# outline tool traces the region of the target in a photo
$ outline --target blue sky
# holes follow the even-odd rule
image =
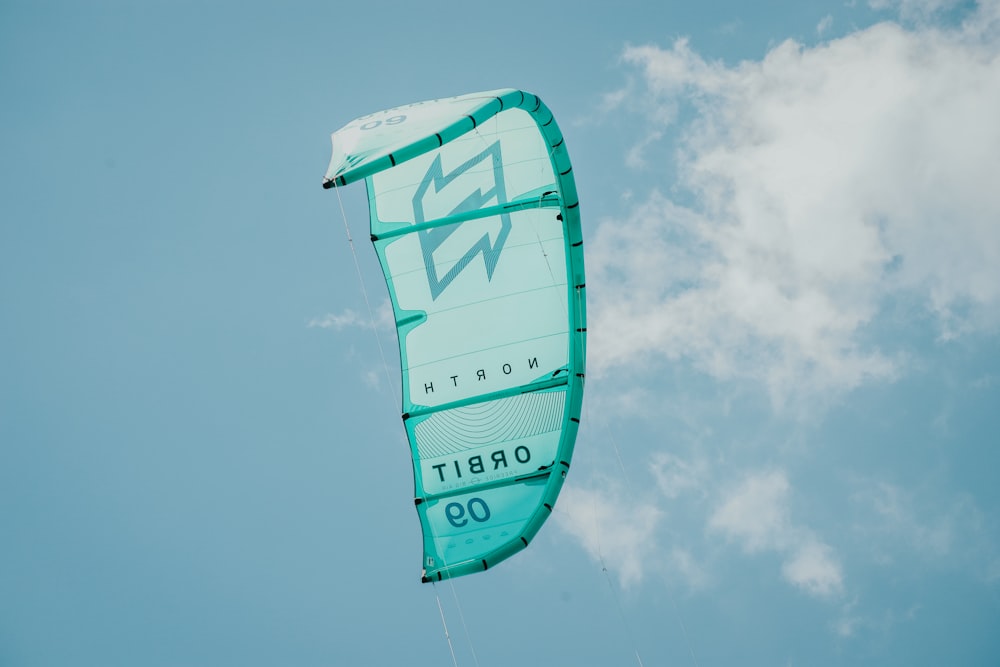
[[[1000,3],[923,0],[603,3],[339,3],[69,2],[8,0],[0,8],[0,660],[2,665],[655,665],[995,665],[1000,659],[1000,452],[1000,190]],[[334,194],[319,187],[329,156],[329,133],[360,114],[413,101],[509,86],[538,93],[559,118],[578,178],[587,244],[590,346],[585,416],[570,477],[554,516],[529,549],[489,572],[432,588],[419,583],[420,545],[407,449]],[[389,364],[396,362],[381,276],[366,237],[363,192],[345,188],[344,205]],[[454,662],[445,638],[438,597],[455,647]]]

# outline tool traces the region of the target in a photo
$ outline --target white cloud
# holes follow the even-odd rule
[[[851,498],[857,513],[855,530],[869,547],[877,563],[899,567],[932,563],[942,567],[956,567],[975,574],[985,581],[991,581],[991,571],[997,558],[996,520],[980,508],[972,496],[964,492],[954,493],[926,481],[922,488],[909,489],[886,481],[863,479],[855,481],[856,489]]]
[[[816,31],[818,35],[822,35],[828,32],[832,28],[833,22],[833,16],[828,14],[817,24]]]
[[[362,374],[362,380],[366,386],[372,389],[378,389],[381,387],[382,375],[377,370],[369,369]]]
[[[782,574],[789,583],[816,597],[828,597],[839,595],[843,589],[843,575],[841,567],[831,547],[821,541],[808,529],[793,523],[789,512],[790,486],[784,471],[768,471],[749,475],[735,488],[729,492],[709,520],[709,530],[721,533],[728,539],[737,543],[748,553],[775,551],[783,556]]]
[[[673,499],[686,492],[693,491],[700,491],[703,496],[708,474],[708,466],[704,460],[697,460],[693,462],[688,462],[674,455],[664,452],[653,453],[650,469],[661,493],[668,499]]]
[[[382,304],[375,308],[373,314],[366,316],[352,309],[348,308],[339,313],[329,313],[320,317],[314,317],[308,323],[308,328],[318,328],[340,330],[351,328],[358,328],[371,330],[373,326],[380,330],[393,330],[395,323],[391,305],[388,299],[385,299]]]
[[[836,634],[841,637],[846,638],[852,637],[856,632],[863,619],[857,616],[852,616],[845,613],[833,623],[833,629]]]
[[[602,480],[585,488],[569,485],[564,488],[554,518],[561,528],[578,542],[588,554],[618,576],[623,587],[633,586],[652,574],[665,581],[676,581],[691,589],[704,588],[712,579],[710,561],[683,544],[684,538],[674,531],[676,521],[662,521],[667,511],[662,502],[677,503],[678,514],[695,520],[704,510],[703,500],[707,497],[718,498],[707,518],[708,535],[721,535],[747,553],[774,553],[781,559],[781,576],[786,582],[814,598],[835,599],[844,592],[844,576],[841,564],[833,548],[818,537],[815,531],[793,520],[791,514],[791,487],[784,471],[776,470],[748,474],[736,487],[720,490],[711,482],[712,473],[706,461],[687,462],[671,454],[654,454],[651,468],[662,496],[657,500],[634,501],[615,483]],[[680,500],[685,493],[693,503]]]
[[[913,549],[917,553],[941,556],[947,555],[951,549],[953,538],[952,520],[936,512],[932,515],[926,515],[919,521],[914,508],[914,498],[900,487],[886,482],[875,482],[868,488],[856,493],[854,498],[869,510],[865,514],[866,519],[876,521],[876,530],[884,535],[891,535],[894,540],[902,539],[908,550]]]
[[[897,11],[903,19],[909,19],[926,20],[941,12],[952,8],[958,5],[961,0],[869,0],[869,4],[873,9]]]
[[[675,573],[691,588],[700,588],[705,586],[710,578],[705,566],[696,556],[687,550],[674,546],[668,557],[665,568],[668,578],[670,573]]]
[[[745,550],[752,553],[766,549],[786,549],[790,527],[787,511],[787,497],[790,489],[785,473],[776,471],[751,475],[729,494],[712,516],[709,522],[710,528],[724,533],[727,537],[741,543]]]
[[[782,566],[782,571],[786,579],[794,585],[815,596],[826,597],[838,594],[842,591],[843,574],[841,567],[828,545],[813,539],[807,539],[797,546]]]
[[[708,584],[710,575],[703,561],[688,549],[678,545],[665,546],[658,535],[665,512],[652,501],[636,501],[617,484],[605,480],[595,487],[587,489],[572,485],[564,487],[553,517],[562,530],[578,541],[591,558],[605,567],[611,575],[617,577],[622,588],[628,588],[638,584],[651,575],[668,582],[682,584],[690,589],[702,588]]]
[[[698,118],[681,126],[680,184],[698,203],[688,208],[657,192],[635,203],[621,219],[603,220],[588,245],[592,307],[591,372],[598,375],[612,368],[640,368],[658,360],[688,359],[701,371],[721,380],[743,379],[764,384],[777,408],[794,398],[832,396],[871,381],[890,381],[905,370],[905,351],[885,342],[881,348],[870,341],[872,325],[902,326],[891,317],[933,322],[942,340],[996,328],[1000,321],[1000,188],[994,186],[1000,162],[1000,57],[995,40],[985,39],[1000,3],[990,2],[960,28],[907,30],[887,22],[811,48],[785,41],[760,61],[731,66],[703,59],[682,39],[666,50],[652,45],[626,48],[623,59],[641,73],[633,98],[646,101],[651,133],[676,120],[680,106],[693,106]],[[648,156],[655,143],[638,147]]]
[[[663,132],[658,130],[652,130],[647,137],[630,148],[625,159],[626,165],[633,168],[641,168],[647,166],[647,162],[644,152],[647,147],[663,138]]]
[[[663,513],[653,504],[626,501],[610,484],[603,484],[601,489],[584,489],[568,483],[562,491],[554,518],[562,529],[578,540],[592,558],[606,564],[617,574],[623,588],[639,583],[645,575],[647,565],[654,561],[658,548],[655,538],[655,530]]]
[[[331,313],[311,319],[306,326],[311,328],[331,329],[338,332],[347,329],[361,330],[370,341],[370,347],[366,346],[363,353],[352,345],[348,349],[348,355],[365,366],[359,370],[362,384],[374,390],[384,389],[396,396],[395,385],[389,368],[396,363],[392,345],[395,334],[395,322],[390,301],[386,298],[374,312],[374,322],[371,315],[367,316],[348,308],[339,313]],[[377,356],[372,357],[372,351],[377,349]],[[377,363],[381,357],[381,364]]]
[[[308,327],[340,330],[345,328],[354,327],[362,327],[368,324],[368,321],[362,318],[357,312],[350,309],[345,309],[341,314],[329,313],[321,317],[314,318],[309,321]]]

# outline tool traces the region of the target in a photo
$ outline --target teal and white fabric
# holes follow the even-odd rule
[[[551,113],[536,95],[505,89],[407,105],[360,117],[333,134],[333,157],[323,186],[341,187],[364,178],[368,191],[372,238],[386,278],[397,327],[402,369],[402,411],[414,467],[416,507],[424,534],[424,582],[485,570],[527,546],[551,512],[569,467],[580,416],[584,379],[586,329],[584,264],[578,198],[563,138]]]

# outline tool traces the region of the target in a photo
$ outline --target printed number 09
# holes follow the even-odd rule
[[[406,121],[406,115],[398,115],[385,119],[384,121],[380,120],[375,120],[364,123],[360,127],[361,130],[371,130],[383,124],[388,125],[396,125]]]
[[[487,504],[481,498],[475,497],[469,500],[466,506],[455,502],[449,503],[445,508],[445,513],[448,520],[451,525],[457,528],[461,528],[468,524],[468,519],[465,518],[466,514],[473,520],[480,523],[488,521],[491,517],[491,513]]]

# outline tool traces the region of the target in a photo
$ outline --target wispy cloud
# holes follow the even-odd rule
[[[854,530],[866,546],[869,554],[878,564],[901,569],[933,564],[937,567],[960,569],[973,574],[983,581],[990,583],[996,580],[996,563],[1000,561],[1000,545],[996,541],[997,519],[979,507],[975,499],[965,492],[953,493],[927,480],[921,488],[908,488],[884,480],[859,479],[854,481],[855,489],[850,499],[856,516]]]
[[[558,512],[553,516],[562,529],[578,540],[591,557],[612,567],[619,577],[621,586],[626,588],[640,582],[645,574],[645,565],[659,549],[655,537],[655,531],[663,512],[653,504],[632,502],[614,483],[605,483],[599,488],[586,489],[568,484],[561,493]]]
[[[353,309],[347,308],[338,313],[328,313],[322,316],[312,318],[306,325],[310,328],[320,328],[338,330],[353,328],[370,329],[374,326],[381,330],[390,330],[394,328],[394,318],[390,302],[386,299],[383,303],[374,309],[374,322],[369,314],[363,314]]]
[[[700,495],[705,496],[709,472],[707,462],[703,460],[687,461],[675,455],[665,452],[657,452],[653,454],[650,469],[660,491],[666,498],[673,499],[686,492],[696,492]]]
[[[939,13],[953,8],[959,5],[962,0],[869,0],[869,6],[877,10],[888,10],[896,12],[905,20],[927,20]]]
[[[816,531],[792,519],[792,491],[785,472],[778,470],[748,473],[733,487],[711,481],[721,470],[711,470],[707,461],[694,463],[663,453],[654,456],[652,468],[660,495],[637,500],[634,494],[624,492],[623,485],[603,478],[583,487],[573,484],[565,487],[555,519],[564,531],[577,540],[589,555],[618,575],[623,587],[633,586],[651,576],[665,582],[681,583],[691,589],[701,588],[713,579],[713,559],[701,552],[716,550],[676,533],[677,517],[684,515],[688,526],[705,525],[708,538],[721,536],[747,553],[774,553],[780,560],[780,575],[786,582],[813,597],[827,600],[839,598],[844,589],[844,573],[835,550],[818,536]],[[667,522],[668,514],[676,519]]]
[[[796,546],[782,566],[782,573],[789,582],[812,595],[824,597],[839,594],[843,589],[843,576],[842,569],[830,546],[813,539],[807,539]]]
[[[765,385],[776,408],[803,397],[833,397],[867,382],[892,380],[906,370],[906,351],[891,343],[873,344],[870,332],[875,325],[903,326],[898,317],[935,324],[940,339],[952,339],[973,331],[995,330],[1000,321],[1000,190],[993,184],[1000,167],[1000,60],[996,40],[986,39],[1000,3],[982,3],[975,17],[956,29],[906,29],[887,22],[811,48],[788,40],[759,61],[730,66],[701,58],[684,39],[669,48],[638,46],[626,48],[623,59],[638,73],[631,96],[643,103],[650,130],[637,149],[644,157],[657,148],[652,132],[679,118],[677,108],[686,105],[697,111],[696,119],[681,125],[680,185],[696,202],[685,206],[658,191],[636,202],[619,218],[603,221],[588,245],[593,324],[591,343],[592,372],[641,367],[658,360],[687,359],[702,371],[720,380],[746,379]]]
[[[817,34],[821,36],[829,32],[833,25],[833,19],[832,15],[828,15],[824,16],[817,25],[816,30]]]
[[[370,346],[364,355],[353,344],[348,348],[348,356],[360,364],[359,372],[362,383],[373,390],[390,390],[394,385],[389,367],[396,364],[392,347],[389,342],[395,335],[395,322],[390,302],[387,298],[375,311],[373,320],[371,316],[348,308],[338,313],[328,313],[322,316],[313,318],[306,324],[310,328],[328,329],[339,332],[353,329],[368,335]],[[377,349],[379,353],[373,357],[371,353],[373,349]]]
[[[916,553],[943,556],[950,551],[953,540],[952,521],[936,512],[924,516],[922,520],[918,520],[914,508],[914,500],[911,494],[900,487],[886,482],[874,482],[855,493],[854,500],[865,508],[864,516],[879,533],[892,535],[894,542],[906,545],[908,551],[916,549]]]
[[[339,330],[352,327],[362,327],[369,324],[367,319],[363,319],[357,312],[350,309],[347,309],[340,313],[329,313],[321,317],[317,317],[310,320],[307,326],[311,328],[319,328]]]
[[[727,493],[709,520],[709,529],[740,545],[748,553],[770,551],[783,555],[782,574],[788,582],[814,596],[827,598],[843,592],[843,574],[841,566],[831,547],[823,542],[809,529],[793,522],[790,513],[791,489],[786,475],[781,470],[751,473],[738,485]]]
[[[791,526],[787,508],[789,485],[784,473],[775,471],[750,475],[740,484],[728,493],[709,521],[709,527],[736,541],[749,553],[765,550],[785,549],[790,539]]]

